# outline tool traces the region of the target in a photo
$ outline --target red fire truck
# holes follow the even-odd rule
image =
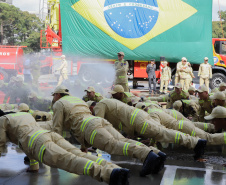
[[[23,70],[23,48],[27,46],[7,46],[1,45],[0,48],[0,80],[2,80],[7,81],[10,77],[11,76],[19,74],[22,74]]]

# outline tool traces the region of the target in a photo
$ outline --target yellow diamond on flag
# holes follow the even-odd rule
[[[132,50],[136,48],[155,37],[165,32],[190,17],[198,11],[191,6],[181,0],[157,0],[159,13],[157,21],[153,28],[149,32],[142,36],[138,38],[126,38],[121,36],[114,31],[108,24],[104,15],[104,11],[106,8],[105,6],[104,8],[105,0],[80,0],[71,7],[77,12],[84,18],[97,27],[105,33],[114,39],[128,48]]]

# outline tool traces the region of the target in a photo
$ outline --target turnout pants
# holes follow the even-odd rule
[[[162,122],[161,124],[170,129],[177,130],[195,137],[196,136],[200,138],[205,139],[207,140],[207,144],[212,145],[217,145],[226,144],[226,133],[215,134],[211,134],[204,131],[205,129],[206,131],[208,126],[211,127],[211,126],[205,123],[198,123],[198,122],[194,124],[193,125],[191,121],[180,120],[178,121],[173,118],[171,119],[167,117],[168,122]],[[196,125],[197,125],[200,127],[204,128],[203,130],[195,126]]]
[[[209,78],[201,78],[200,76],[200,86],[204,84],[204,82],[206,87],[207,87],[209,93]]]
[[[64,73],[60,75],[59,80],[57,86],[60,86],[62,84],[63,80],[67,80],[68,78],[67,74],[65,73]]]
[[[38,160],[49,166],[62,169],[66,171],[80,175],[88,175],[99,181],[104,181],[109,183],[111,173],[114,168],[120,168],[119,166],[115,165],[95,156],[87,154],[82,152],[64,139],[63,137],[56,133],[50,132],[51,133],[46,133],[42,135],[43,136],[38,138],[35,144],[35,148],[33,153],[34,159]]]
[[[161,80],[160,88],[160,92],[163,92],[163,88],[165,84],[165,88],[164,92],[167,93],[168,89],[169,80]]]
[[[179,76],[175,76],[175,86],[178,82],[179,84]]]
[[[151,119],[148,119],[150,120],[146,120],[144,123],[138,122],[135,119],[134,123],[135,131],[139,133],[142,136],[148,138],[152,138],[156,140],[156,141],[168,143],[173,143],[185,146],[189,148],[195,148],[196,145],[199,139],[198,137],[193,137],[187,134],[174,130],[166,128],[155,121]]]
[[[190,79],[188,78],[184,78],[186,79],[180,79],[180,82],[182,86],[183,90],[187,91],[190,85]]]
[[[75,123],[81,125],[81,133],[79,137],[77,133],[73,132],[74,136],[80,143],[84,143],[84,141],[86,145],[90,145],[94,147],[104,151],[110,154],[112,154],[128,156],[140,159],[143,163],[146,158],[148,154],[152,149],[148,148],[150,147],[145,146],[139,142],[134,141],[124,138],[107,120],[89,115],[88,116],[84,116],[82,120],[77,123]]]
[[[172,117],[178,121],[182,121],[182,120],[190,122],[190,124],[194,125],[195,127],[199,127],[198,128],[207,132],[211,132],[210,133],[214,132],[215,128],[215,126],[213,124],[209,123],[197,122],[193,122],[188,119],[185,117],[179,112],[175,110],[169,109],[166,110],[171,110],[166,112]]]

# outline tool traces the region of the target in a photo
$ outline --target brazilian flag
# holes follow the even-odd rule
[[[172,62],[178,62],[182,57],[186,57],[190,62],[199,64],[203,62],[204,57],[208,57],[213,64],[212,35],[212,0],[61,0],[61,15],[62,25],[63,53],[70,55],[75,55],[88,58],[92,57],[99,58],[114,59],[119,51],[124,51],[126,60],[147,60],[154,59],[159,60],[159,56],[165,56],[167,61]]]

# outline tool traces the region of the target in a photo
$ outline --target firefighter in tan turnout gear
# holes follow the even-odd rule
[[[196,136],[203,139],[207,140],[207,144],[212,145],[220,145],[225,144],[224,134],[211,134],[204,131],[204,129],[207,129],[209,125],[210,129],[212,126],[212,130],[210,131],[214,131],[214,128],[212,124],[202,123],[198,123],[197,122],[198,126],[197,128],[196,124],[188,120],[177,120],[170,116],[171,115],[164,114],[166,113],[162,110],[156,109],[150,109],[149,114],[152,119],[170,129],[177,130],[190,135],[192,136]],[[199,128],[201,125],[201,129]],[[144,106],[146,105],[144,104],[143,104]]]
[[[179,66],[183,64],[182,63],[185,59],[185,61],[188,60],[184,57],[182,57],[181,61],[178,62],[176,67],[175,80],[174,79],[175,83],[176,84],[180,82],[179,71],[180,73],[179,69]]]
[[[129,156],[137,158],[144,162],[140,175],[144,176],[151,173],[156,173],[162,169],[164,165],[164,161],[161,161],[159,156],[153,152],[150,148],[136,141],[127,139],[123,136],[116,130],[112,126],[108,121],[102,118],[93,116],[90,111],[86,103],[82,100],[78,98],[69,95],[69,90],[62,86],[58,86],[53,93],[53,131],[54,131],[62,136],[63,131],[70,131],[73,136],[82,144],[83,148],[92,146],[99,149],[107,152],[110,154]],[[164,152],[160,154],[164,154],[164,158],[166,158]]]
[[[226,129],[226,108],[221,106],[216,106],[218,107],[215,107],[210,115],[206,116],[205,115],[205,120],[211,120],[212,124],[216,125],[215,126],[215,129],[217,133],[221,133],[224,129],[225,132]],[[224,132],[223,134],[225,135],[226,138],[226,133]]]
[[[140,97],[135,96],[133,93],[129,92],[124,92],[124,90],[122,86],[120,85],[115,85],[113,89],[110,93],[112,94],[112,98],[116,99],[125,103],[132,106],[135,103],[139,101],[140,101]]]
[[[190,76],[191,70],[189,66],[186,58],[183,58],[183,60],[177,64],[177,72],[178,70],[180,80],[179,81],[182,86],[183,91],[184,90],[188,90],[190,83]]]
[[[185,99],[189,99],[189,95],[188,92],[187,92],[183,90],[182,89],[182,85],[179,83],[178,82],[175,86],[175,90],[174,90],[169,93],[169,97],[167,101],[167,107],[165,108],[172,108],[174,102],[178,100]]]
[[[117,100],[113,99],[103,99],[94,107],[94,111],[95,115],[106,119],[116,128],[120,127],[128,136],[136,136],[144,138],[152,138],[157,141],[162,142],[173,143],[183,145],[189,148],[193,148],[196,154],[195,157],[196,159],[201,157],[203,151],[201,152],[205,146],[206,140],[201,140],[197,137],[193,137],[187,134],[186,135],[180,132],[166,128],[159,123],[153,120],[149,115],[149,114],[141,110],[131,106],[129,106]]]
[[[197,98],[196,96],[195,93],[196,95],[196,91],[197,89],[195,87],[191,86],[188,88],[189,98],[191,100],[198,100],[198,96]]]
[[[199,121],[199,111],[200,107],[199,106],[195,101],[191,100],[178,100],[173,103],[173,109],[174,109],[180,112],[186,117],[187,117],[191,116],[193,121]]]
[[[178,121],[183,120],[188,121],[192,124],[194,124],[194,125],[202,130],[203,130],[210,133],[214,133],[214,125],[210,124],[211,123],[196,122],[192,122],[184,116],[179,111],[172,109],[167,109],[154,107],[152,108],[148,106],[147,107],[146,103],[140,102],[135,106],[138,108],[144,110],[150,114],[152,109],[157,109],[155,108],[160,109],[165,113],[169,115]]]
[[[171,68],[167,66],[168,62],[166,61],[162,63],[163,65],[163,66],[160,79],[161,79],[160,89],[160,93],[163,93],[163,88],[165,84],[165,88],[164,93],[167,93],[168,89],[169,80],[170,82],[171,80]]]
[[[119,166],[115,165],[95,156],[84,153],[65,140],[62,136],[54,132],[44,130],[37,124],[32,116],[28,113],[23,112],[6,114],[0,110],[0,155],[5,152],[6,143],[9,140],[15,144],[19,144],[19,146],[25,153],[30,159],[30,167],[27,172],[37,172],[39,168],[39,162],[43,163],[47,165],[55,168],[59,168],[69,172],[81,175],[88,175],[95,179],[99,181],[104,181],[112,185],[120,185],[127,182],[128,176],[128,170],[120,168]]]
[[[61,57],[62,61],[61,66],[55,71],[60,71],[60,75],[59,80],[57,86],[60,86],[61,85],[63,81],[68,79],[67,70],[68,65],[66,60],[65,57],[66,59],[65,55],[62,55]]]
[[[212,77],[212,68],[210,64],[208,63],[208,59],[206,56],[204,59],[204,63],[203,63],[199,66],[199,70],[198,75],[200,78],[200,85],[201,87],[204,83],[205,84],[208,90],[209,93],[209,79],[213,78]]]
[[[129,92],[128,79],[127,73],[129,69],[129,65],[127,61],[124,60],[124,56],[125,56],[124,52],[119,52],[118,55],[118,60],[115,61],[115,68],[116,74],[115,81],[115,85],[122,85],[124,89],[125,92]]]
[[[198,103],[200,107],[199,116],[199,121],[203,122],[204,120],[205,112],[208,112],[210,115],[214,107],[213,102],[210,98],[208,93],[208,89],[205,85],[201,85],[203,86],[200,86],[197,90],[199,96],[199,100]]]
[[[188,74],[189,80],[189,86],[188,87],[192,85],[193,78],[195,78],[194,73],[193,75],[193,70],[190,63],[188,61],[189,76]]]
[[[225,82],[221,82],[223,83],[220,83],[219,87],[219,91],[225,91],[226,89],[226,83]]]
[[[95,88],[91,86],[89,87],[84,91],[88,93],[84,96],[83,97],[82,99],[86,102],[88,101],[92,101],[99,102],[102,98],[103,100],[103,96],[99,93],[96,93],[95,90]]]

